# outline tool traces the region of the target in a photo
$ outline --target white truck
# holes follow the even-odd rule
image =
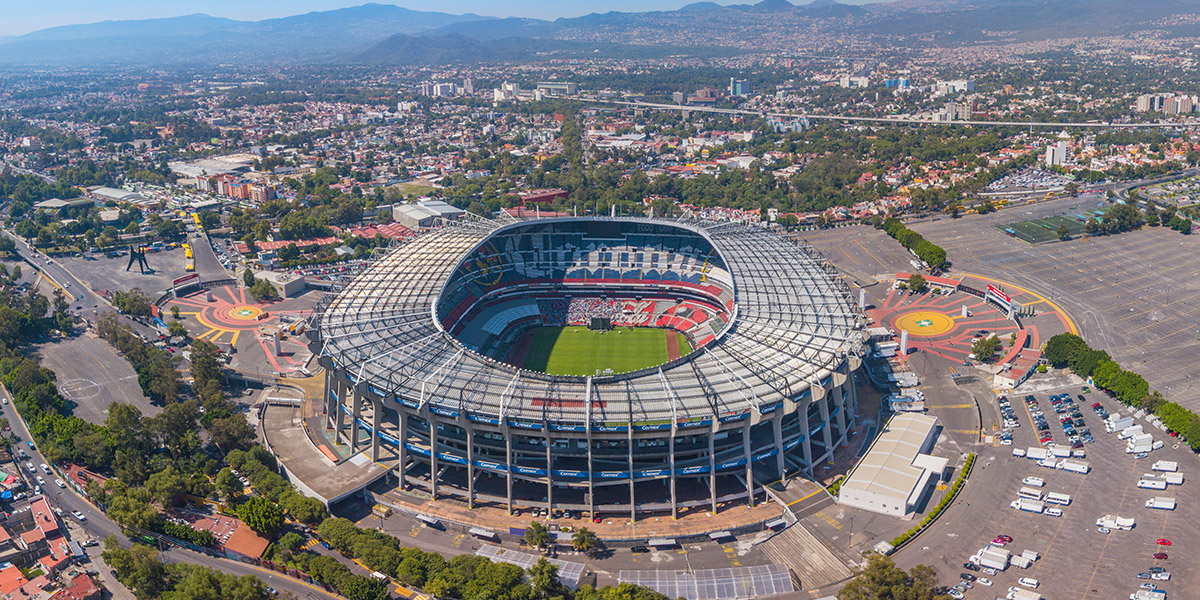
[[[1124,430],[1124,429],[1133,425],[1134,421],[1132,417],[1123,417],[1116,415],[1110,415],[1105,425],[1106,432],[1110,433]]]
[[[1050,452],[1043,448],[1030,447],[1026,451],[1026,457],[1035,460],[1043,460],[1050,457]]]
[[[1128,531],[1133,529],[1136,521],[1132,518],[1124,518],[1114,515],[1104,515],[1096,521],[1096,526],[1112,529]]]
[[[1050,451],[1053,456],[1060,458],[1067,458],[1071,456],[1071,449],[1069,446],[1059,445],[1050,445]]]
[[[1165,600],[1167,597],[1165,590],[1156,589],[1152,590],[1139,589],[1134,593],[1129,596],[1129,600]]]
[[[1042,595],[1033,590],[1024,589],[1012,587],[1006,597],[1009,600],[1042,600]]]
[[[981,550],[978,555],[979,559],[978,564],[983,567],[987,567],[1001,571],[1005,570],[1009,563],[1011,553],[1007,550],[989,545]]]
[[[1010,560],[1011,564],[1016,567],[1025,569],[1032,566],[1033,561],[1025,557],[1018,555],[1014,555]]]
[[[1167,486],[1166,482],[1162,480],[1154,480],[1140,479],[1137,484],[1137,488],[1156,490],[1165,490]]]
[[[1045,508],[1044,502],[1039,500],[1033,500],[1022,498],[1020,498],[1010,503],[1010,507],[1014,509],[1041,514]]]
[[[1159,460],[1152,465],[1151,469],[1155,471],[1166,472],[1176,472],[1178,469],[1178,463],[1175,461]]]
[[[1150,434],[1140,434],[1127,440],[1126,453],[1132,454],[1137,453],[1149,452],[1155,449],[1155,442],[1153,438]]]
[[[1182,474],[1178,473],[1173,473],[1169,472],[1162,475],[1162,479],[1167,483],[1171,485],[1182,485],[1184,478]]]
[[[1090,471],[1090,463],[1086,461],[1071,459],[1064,459],[1058,462],[1057,468],[1064,471],[1072,472],[1082,474],[1088,474]]]
[[[1146,501],[1145,505],[1147,508],[1167,510],[1174,510],[1176,506],[1176,500],[1172,497],[1155,497]]]
[[[1144,433],[1142,425],[1132,425],[1122,430],[1118,436],[1118,439],[1129,439]]]

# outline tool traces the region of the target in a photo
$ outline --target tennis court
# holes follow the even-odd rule
[[[1052,216],[1044,218],[1033,219],[1007,224],[997,224],[996,228],[1007,234],[1032,244],[1038,244],[1053,241],[1058,239],[1057,229],[1065,224],[1070,236],[1074,237],[1084,233],[1084,220],[1073,216]]]

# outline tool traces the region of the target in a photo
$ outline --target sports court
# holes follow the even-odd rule
[[[579,376],[629,372],[661,364],[690,353],[690,346],[685,336],[671,329],[636,327],[619,327],[605,331],[599,331],[580,326],[540,327],[526,333],[530,338],[524,368],[554,375],[568,375]]]
[[[1059,215],[1033,219],[1012,223],[994,225],[1000,231],[1031,244],[1038,244],[1058,240],[1058,227],[1065,225],[1072,237],[1080,235],[1084,232],[1084,224],[1088,218],[1103,217],[1103,210],[1072,215]]]

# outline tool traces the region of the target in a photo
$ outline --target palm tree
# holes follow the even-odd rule
[[[525,533],[524,538],[525,542],[530,545],[539,548],[545,547],[550,543],[551,539],[550,533],[544,525],[536,521],[532,521]]]
[[[599,541],[595,534],[585,527],[582,527],[572,535],[572,545],[575,550],[584,552],[587,555],[599,546]]]

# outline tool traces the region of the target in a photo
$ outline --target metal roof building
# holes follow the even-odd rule
[[[470,217],[412,238],[356,276],[318,306],[318,324],[310,329],[311,345],[325,368],[327,421],[355,447],[369,444],[372,458],[395,466],[402,482],[476,502],[600,511],[654,512],[740,500],[754,503],[764,484],[827,459],[854,425],[857,404],[850,373],[860,365],[864,320],[834,269],[802,242],[759,227],[694,220],[571,218],[490,221]],[[538,319],[535,298],[590,294],[627,297],[653,295],[706,304],[719,316],[690,332],[693,350],[685,356],[633,372],[583,376],[550,375],[511,365],[488,354],[467,333],[499,343],[520,319]],[[500,301],[515,307],[511,323],[477,316]],[[485,320],[494,334],[479,331]]]

